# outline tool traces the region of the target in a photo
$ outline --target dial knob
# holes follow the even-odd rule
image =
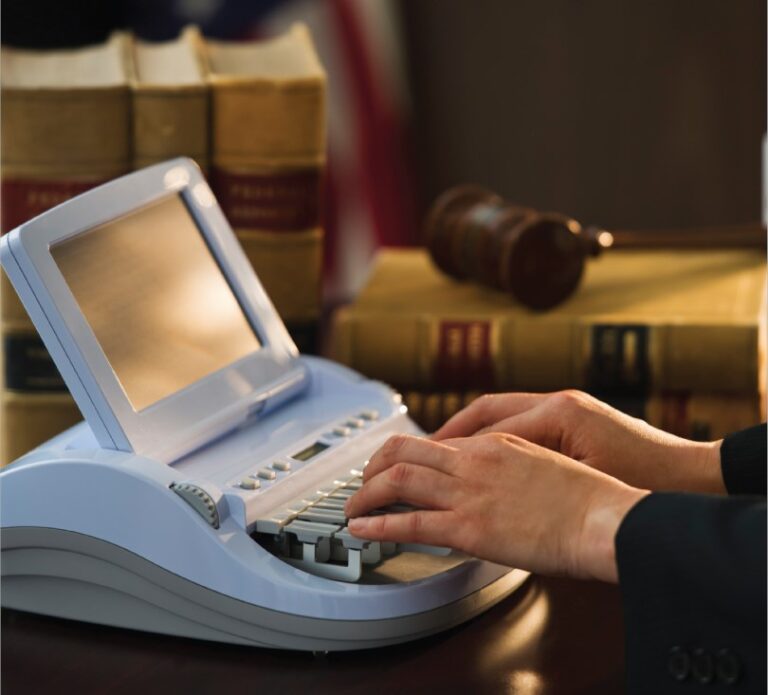
[[[219,517],[218,510],[214,501],[210,494],[198,486],[191,483],[182,482],[171,484],[170,488],[183,499],[210,525],[214,528],[219,528]]]

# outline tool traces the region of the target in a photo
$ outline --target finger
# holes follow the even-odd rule
[[[345,507],[345,515],[351,518],[360,516],[370,511],[398,502],[404,502],[422,507],[445,509],[452,503],[459,487],[458,479],[435,470],[414,464],[400,462],[365,483],[358,492],[347,500]]]
[[[521,393],[511,393],[507,394],[487,395],[477,399],[468,406],[448,420],[445,424],[432,435],[432,440],[442,440],[450,438],[471,436],[483,428],[493,425],[501,420],[533,408],[549,395],[547,394]]]
[[[418,511],[369,517],[360,517],[350,520],[348,527],[351,534],[361,538],[404,543],[420,543],[431,545],[451,547],[456,525],[452,512],[442,511],[420,510]]]
[[[456,452],[452,447],[423,438],[410,435],[397,435],[389,438],[381,448],[372,455],[364,471],[363,480],[367,481],[398,462],[409,462],[450,473],[452,469],[452,454]]]
[[[536,407],[522,413],[502,420],[477,432],[476,436],[491,433],[502,433],[512,435],[555,451],[560,451],[562,442],[562,428],[558,422],[557,418],[546,417],[542,409]]]

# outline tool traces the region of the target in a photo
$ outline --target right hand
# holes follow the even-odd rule
[[[725,490],[720,464],[720,441],[707,443],[690,441],[659,430],[641,420],[628,416],[587,394],[577,391],[564,391],[550,394],[515,393],[487,395],[478,399],[450,419],[432,436],[434,441],[494,432],[508,433],[546,447],[619,479],[631,486],[652,490],[682,491],[724,494]]]
[[[615,548],[616,533],[628,511],[648,494],[550,450],[511,435],[494,433],[475,437],[434,441],[409,435],[393,436],[374,454],[364,471],[362,488],[346,501],[345,513],[350,519],[348,528],[352,534],[365,539],[446,546],[486,560],[537,572],[618,582]],[[367,516],[369,512],[401,501],[420,508],[416,510]]]

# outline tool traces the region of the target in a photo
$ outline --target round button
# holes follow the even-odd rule
[[[718,679],[722,682],[728,685],[734,684],[739,680],[741,669],[741,665],[739,660],[731,650],[725,648],[718,651],[716,657],[716,671]]]
[[[686,650],[679,646],[674,646],[669,652],[667,663],[667,669],[670,675],[676,680],[680,682],[685,681],[689,675],[691,663],[690,656]]]
[[[714,679],[715,671],[715,667],[713,655],[708,651],[702,648],[698,648],[693,651],[692,665],[691,669],[694,679],[701,684],[710,684]]]

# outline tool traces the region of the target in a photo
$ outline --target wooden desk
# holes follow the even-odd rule
[[[374,695],[378,693],[518,693],[522,695],[623,692],[624,647],[620,597],[617,587],[591,582],[534,578],[516,594],[469,623],[442,634],[413,643],[366,652],[323,654],[293,653],[199,642],[54,619],[8,610],[2,615],[2,695],[46,693],[169,695],[225,692],[266,694],[321,693]]]

